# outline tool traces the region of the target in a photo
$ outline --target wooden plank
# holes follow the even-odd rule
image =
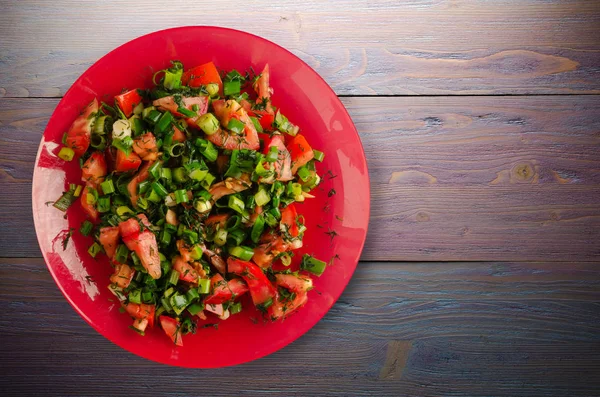
[[[293,344],[270,356],[238,367],[202,371],[174,368],[152,363],[125,352],[98,335],[71,309],[54,284],[41,259],[0,259],[0,305],[3,315],[0,319],[0,365],[3,369],[0,387],[11,395],[30,395],[41,389],[48,396],[81,395],[121,395],[125,389],[144,388],[161,395],[188,395],[211,389],[211,395],[320,395],[386,396],[409,395],[432,396],[446,395],[461,396],[587,396],[596,394],[600,381],[596,375],[600,369],[600,314],[597,309],[600,299],[600,266],[596,263],[361,263],[348,288],[334,307],[317,326]]]
[[[243,15],[231,11],[230,7],[216,7],[197,2],[167,9],[162,3],[135,0],[90,4],[73,0],[3,2],[0,17],[0,60],[0,96],[15,97],[61,96],[78,76],[96,60],[117,46],[143,34],[169,27],[202,24],[212,24],[245,30],[273,41],[290,50],[316,69],[339,94],[410,94],[500,94],[599,93],[600,29],[600,3],[586,0],[507,1],[465,0],[450,1],[417,0],[399,1],[387,0],[274,2],[262,0],[243,5]]]
[[[362,260],[599,260],[600,252],[597,242],[600,232],[600,140],[597,133],[600,129],[600,96],[553,96],[544,97],[370,98],[342,98],[361,135],[369,165],[372,190],[372,205],[370,229]],[[30,204],[30,182],[37,143],[47,119],[58,101],[54,99],[0,100],[0,165],[5,193],[0,196],[0,214],[5,225],[0,231],[0,251],[2,256],[39,256],[31,221]]]

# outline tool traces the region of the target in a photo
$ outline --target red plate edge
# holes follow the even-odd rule
[[[46,264],[57,285],[67,300],[80,316],[98,332],[119,346],[133,353],[154,361],[176,366],[208,368],[226,366],[239,364],[263,357],[280,349],[297,339],[313,327],[331,308],[338,299],[345,288],[355,270],[366,239],[370,209],[370,182],[364,150],[357,131],[346,109],[335,93],[322,77],[307,64],[289,51],[282,47],[261,37],[245,32],[227,28],[204,26],[187,26],[167,29],[146,34],[121,45],[99,59],[79,77],[67,91],[52,114],[37,153],[33,177],[32,196],[32,206],[37,238]],[[55,120],[60,109],[66,105],[75,88],[83,84],[84,78],[104,61],[138,42],[191,30],[201,30],[233,35],[239,35],[246,36],[249,40],[258,41],[264,45],[276,47],[277,51],[282,51],[310,70],[319,83],[328,90],[327,96],[333,96],[339,103],[339,107],[349,124],[360,149],[361,156],[351,159],[351,162],[359,162],[358,166],[365,171],[360,175],[366,178],[366,185],[359,187],[366,190],[366,202],[361,202],[365,207],[366,217],[364,227],[356,233],[360,244],[354,246],[355,257],[346,259],[348,264],[342,264],[346,273],[344,286],[333,294],[325,310],[316,318],[312,318],[308,327],[302,327],[301,331],[276,340],[271,340],[271,344],[254,355],[237,359],[233,357],[228,360],[219,360],[213,365],[204,363],[200,365],[193,360],[179,358],[177,351],[169,357],[158,357],[152,353],[152,344],[147,351],[141,351],[130,346],[129,338],[139,344],[139,337],[134,334],[127,334],[126,339],[112,335],[107,335],[104,329],[87,316],[76,301],[70,295],[63,284],[64,274],[59,274],[55,268],[49,264],[56,262],[56,256],[50,258],[49,253],[43,247],[48,244],[48,238],[54,237],[46,233],[42,236],[42,220],[37,217],[46,208],[40,208],[40,204],[35,195],[36,189],[33,189],[37,181],[42,179],[39,163],[45,141],[46,132]],[[301,312],[291,315],[288,320],[276,325],[268,324],[273,327],[277,326],[281,329],[281,324],[299,322],[294,320]],[[120,315],[115,309],[114,313],[106,313],[112,316],[128,317],[124,315]],[[347,125],[344,129],[344,134],[351,134]],[[199,330],[199,335],[203,332],[212,332],[212,330]],[[86,103],[78,103],[79,108],[83,107]],[[316,229],[308,231],[307,238],[311,231],[316,234]],[[184,344],[190,338],[184,336]],[[307,127],[298,122],[303,130]],[[159,329],[160,337],[166,338]],[[284,98],[278,98],[277,105]],[[196,65],[187,65],[183,64],[188,68]],[[277,98],[277,89],[274,97]],[[61,191],[64,186],[59,186]],[[324,94],[320,91],[319,96]],[[326,152],[326,156],[331,154]],[[290,120],[294,121],[290,116]],[[309,299],[313,298],[314,294]]]

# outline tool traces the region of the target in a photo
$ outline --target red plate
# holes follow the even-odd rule
[[[369,217],[370,195],[366,160],[358,134],[346,110],[333,91],[317,73],[293,54],[271,42],[248,33],[216,27],[182,27],[156,32],[136,39],[112,51],[89,68],[66,93],[50,119],[38,151],[33,180],[33,214],[39,243],[48,267],[57,284],[69,302],[82,317],[102,335],[128,351],[151,360],[176,366],[210,368],[239,364],[271,354],[303,335],[325,315],[341,294],[354,272],[365,241]],[[296,207],[305,217],[308,230],[305,236],[305,245],[296,256],[296,262],[303,253],[310,253],[326,261],[338,255],[321,278],[315,277],[315,289],[309,292],[309,300],[305,307],[282,322],[265,323],[247,300],[242,312],[225,321],[213,318],[211,323],[219,323],[218,329],[211,327],[200,329],[197,334],[184,336],[184,348],[175,347],[159,328],[151,329],[144,338],[128,328],[132,321],[127,315],[119,313],[118,306],[107,288],[112,270],[105,257],[94,260],[86,253],[92,238],[80,236],[78,229],[85,216],[78,202],[69,209],[67,219],[47,202],[56,200],[68,184],[80,182],[80,170],[76,161],[66,163],[56,156],[62,136],[79,113],[94,97],[110,102],[125,88],[150,87],[153,73],[169,66],[171,60],[181,60],[186,69],[212,60],[221,69],[247,70],[250,65],[258,72],[269,62],[274,93],[273,101],[292,122],[298,124],[312,146],[326,153],[324,162],[317,165],[324,182],[315,190],[318,197]],[[65,250],[62,246],[63,236],[71,228],[76,229]]]

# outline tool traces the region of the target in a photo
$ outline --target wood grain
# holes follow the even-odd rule
[[[372,205],[370,229],[362,260],[381,260],[599,260],[600,258],[600,166],[600,96],[554,96],[548,97],[366,98],[342,98],[361,135],[369,166],[372,190]],[[30,183],[34,158],[44,125],[58,101],[53,99],[0,100],[0,173],[6,194],[0,195],[0,214],[6,226],[0,229],[0,251],[3,256],[39,256],[30,215]]]
[[[600,266],[596,263],[361,263],[349,286],[339,301],[318,325],[296,342],[271,356],[241,366],[216,370],[189,370],[158,365],[127,353],[97,334],[71,309],[54,284],[41,259],[0,259],[0,309],[4,313],[0,320],[0,365],[3,369],[0,384],[3,395],[30,395],[42,392],[47,396],[81,395],[94,396],[134,394],[149,390],[158,395],[174,396],[203,394],[202,390],[211,390],[210,395],[379,396],[415,395],[424,396],[452,395],[457,396],[593,396],[600,386],[597,374],[600,369],[600,311]]]
[[[232,12],[230,7],[217,7],[201,1],[189,2],[181,7],[166,7],[160,2],[133,0],[90,4],[72,0],[57,0],[50,2],[0,0],[0,38],[0,97],[36,97],[61,96],[81,73],[95,61],[117,46],[146,33],[175,26],[206,24],[241,29],[264,37],[289,49],[318,71],[339,94],[358,95],[384,94],[393,95],[600,93],[600,3],[586,0],[507,1],[465,0],[411,0],[399,2],[391,0],[283,1],[275,2],[263,0],[243,4],[243,13]]]

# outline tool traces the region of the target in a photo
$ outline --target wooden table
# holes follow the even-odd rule
[[[0,395],[84,395],[186,395],[505,396],[588,396],[600,394],[600,53],[600,3],[591,0],[512,0],[300,1],[261,1],[213,6],[199,2],[89,2],[56,0],[49,2],[0,0],[0,284]],[[87,67],[112,48],[147,32],[180,25],[211,24],[247,30],[286,47],[316,69],[341,96],[360,133],[368,159],[372,184],[372,208],[369,235],[357,272],[340,300],[317,326],[293,344],[268,357],[237,367],[213,370],[192,370],[167,367],[133,356],[101,337],[74,312],[52,281],[37,247],[30,206],[33,160],[47,120],[64,92]]]

